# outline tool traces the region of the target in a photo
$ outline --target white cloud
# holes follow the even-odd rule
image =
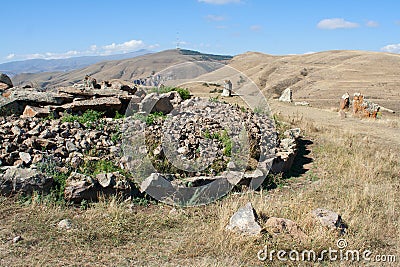
[[[240,0],[198,0],[198,2],[203,2],[209,4],[221,5],[233,3],[239,3],[242,1]]]
[[[208,21],[222,21],[226,19],[225,17],[216,15],[207,15],[206,18]]]
[[[359,27],[359,24],[357,23],[346,21],[345,19],[341,18],[333,18],[329,19],[324,19],[320,21],[317,25],[318,28],[321,29],[329,29],[327,30],[350,28],[355,28]]]
[[[15,56],[15,54],[13,53],[10,54],[5,57],[5,59],[9,60],[14,58]]]
[[[251,26],[250,27],[251,32],[252,31],[257,31],[255,32],[260,31],[262,30],[262,27],[259,25],[253,25]]]
[[[95,44],[91,45],[87,50],[80,51],[74,50],[58,53],[51,52],[28,54],[22,54],[20,55],[12,53],[5,57],[6,60],[15,60],[38,59],[60,59],[69,58],[77,56],[85,56],[106,55],[130,52],[145,48],[148,49],[156,49],[160,44],[147,45],[141,40],[131,40],[126,42],[118,44],[114,43],[108,44],[110,45],[99,46]]]
[[[393,44],[387,45],[381,48],[382,51],[393,53],[400,53],[400,43],[398,44]]]
[[[144,44],[142,40],[132,40],[119,44],[111,43],[113,44],[103,46],[102,48],[105,50],[104,53],[109,54],[107,53],[120,52],[124,52],[134,51],[140,49],[144,47]]]
[[[371,21],[367,21],[366,26],[369,27],[378,27],[379,25],[379,23],[375,21],[369,20]]]

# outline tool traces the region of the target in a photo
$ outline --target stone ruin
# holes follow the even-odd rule
[[[364,99],[364,96],[360,93],[354,93],[353,102],[353,114],[360,117],[365,118],[376,118],[378,113],[380,109],[379,105],[368,101],[368,100]]]
[[[75,87],[60,87],[55,91],[43,92],[30,88],[10,88],[8,97],[0,97],[0,194],[5,195],[12,195],[17,193],[30,194],[34,191],[48,193],[54,184],[53,177],[43,171],[39,166],[48,165],[54,166],[56,172],[68,173],[64,195],[66,201],[79,202],[83,200],[97,200],[99,195],[121,194],[125,197],[137,195],[140,191],[137,184],[119,171],[92,175],[78,173],[82,166],[101,160],[112,162],[122,170],[129,170],[130,159],[123,155],[120,141],[114,137],[121,134],[121,126],[127,124],[133,117],[119,119],[103,118],[95,125],[85,125],[78,122],[64,122],[58,117],[67,112],[79,113],[89,110],[106,111],[105,116],[111,116],[117,111],[124,115],[127,108],[138,114],[147,114],[151,112],[160,112],[168,114],[180,105],[204,105],[206,100],[190,99],[183,103],[178,93],[173,91],[165,94],[149,93],[126,82],[112,80],[102,83],[102,89]],[[216,107],[205,107],[204,110],[221,110],[221,115],[209,120],[199,115],[192,118],[193,124],[182,117],[185,127],[174,133],[180,141],[177,154],[188,159],[195,159],[199,148],[204,140],[197,133],[197,124],[209,129],[210,133],[221,130],[217,126],[229,116],[232,120],[238,116],[246,119],[251,140],[257,149],[253,150],[256,156],[269,151],[265,146],[265,140],[260,139],[259,130],[263,127],[270,127],[263,118],[249,111],[243,113],[240,108],[218,103],[210,103]],[[286,139],[276,140],[275,146],[270,148],[274,152],[271,157],[264,156],[263,160],[272,162],[272,173],[288,172],[297,152],[297,139],[300,135],[299,130],[286,133]],[[220,140],[210,140],[215,143],[212,150],[204,152],[221,159],[222,166],[227,163]],[[154,146],[162,135],[161,126],[156,122],[149,126],[148,136],[154,139]],[[186,178],[192,184],[200,185],[210,179],[203,174]],[[152,156],[162,157],[164,152],[158,146],[149,151]],[[273,128],[267,128],[270,135],[277,136]],[[185,181],[176,180],[176,186],[184,186]],[[231,164],[222,167],[234,170],[235,166]],[[52,114],[52,119],[42,119]],[[248,174],[246,179],[251,179],[253,174]],[[214,175],[214,179],[220,175]]]
[[[354,93],[352,102],[351,100],[350,102],[350,96],[347,92],[341,97],[340,104],[339,113],[342,118],[345,118],[346,116],[345,112],[349,110],[351,105],[352,105],[353,115],[358,117],[365,118],[376,118],[378,113],[379,112],[381,108],[379,105],[366,100],[362,94],[357,92],[358,93]]]
[[[221,96],[227,97],[231,97],[232,95],[232,82],[229,80],[224,80],[224,84],[223,93],[222,91]]]

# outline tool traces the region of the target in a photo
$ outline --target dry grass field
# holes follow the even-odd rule
[[[375,255],[397,255],[397,264],[400,259],[400,201],[398,197],[400,182],[399,139],[390,146],[359,128],[340,127],[311,118],[306,117],[309,112],[295,111],[280,104],[275,104],[271,107],[288,126],[300,126],[303,130],[303,143],[296,170],[290,177],[273,176],[277,188],[269,190],[263,189],[256,192],[233,193],[210,205],[191,208],[175,208],[145,200],[134,204],[121,202],[116,199],[108,199],[82,207],[68,207],[57,205],[37,196],[28,199],[18,198],[0,198],[0,266],[7,266],[358,266],[362,265],[377,266],[396,266],[396,263],[373,265],[378,263],[338,261],[304,262],[259,261],[256,253],[265,246],[277,250],[305,249],[319,251],[336,247],[337,233],[325,229],[310,219],[309,212],[318,207],[330,209],[341,214],[348,227],[347,233],[343,236],[348,243],[348,249],[369,250]],[[287,218],[297,222],[308,237],[301,241],[285,236],[274,236],[267,233],[257,237],[244,237],[225,231],[225,227],[233,213],[250,200],[260,216],[261,225],[265,224],[265,218],[272,216]],[[71,230],[59,230],[56,223],[68,217],[74,223]],[[12,239],[20,234],[22,241],[13,244]],[[382,125],[372,121],[360,121],[369,125]],[[390,129],[399,131],[399,127]]]

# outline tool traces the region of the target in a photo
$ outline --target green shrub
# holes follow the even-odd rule
[[[191,95],[189,90],[185,88],[173,87],[164,87],[160,88],[154,88],[150,90],[150,93],[155,92],[162,94],[163,93],[167,93],[172,91],[176,91],[180,96],[182,99],[183,100],[190,99]]]
[[[145,121],[147,125],[149,125],[154,124],[154,123],[158,118],[162,118],[163,119],[167,117],[161,112],[155,112],[150,114],[145,117]]]
[[[100,112],[93,110],[86,110],[83,114],[79,116],[79,115],[66,114],[61,118],[61,122],[74,122],[76,121],[88,127],[92,127],[95,125],[99,125],[98,123],[104,115],[105,112]]]

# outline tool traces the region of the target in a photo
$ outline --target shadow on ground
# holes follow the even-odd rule
[[[309,170],[307,165],[313,162],[313,160],[310,155],[311,151],[310,146],[314,143],[310,140],[299,138],[298,141],[298,151],[293,163],[292,167],[288,173],[284,173],[283,178],[286,179],[292,177],[299,177],[306,173]]]

